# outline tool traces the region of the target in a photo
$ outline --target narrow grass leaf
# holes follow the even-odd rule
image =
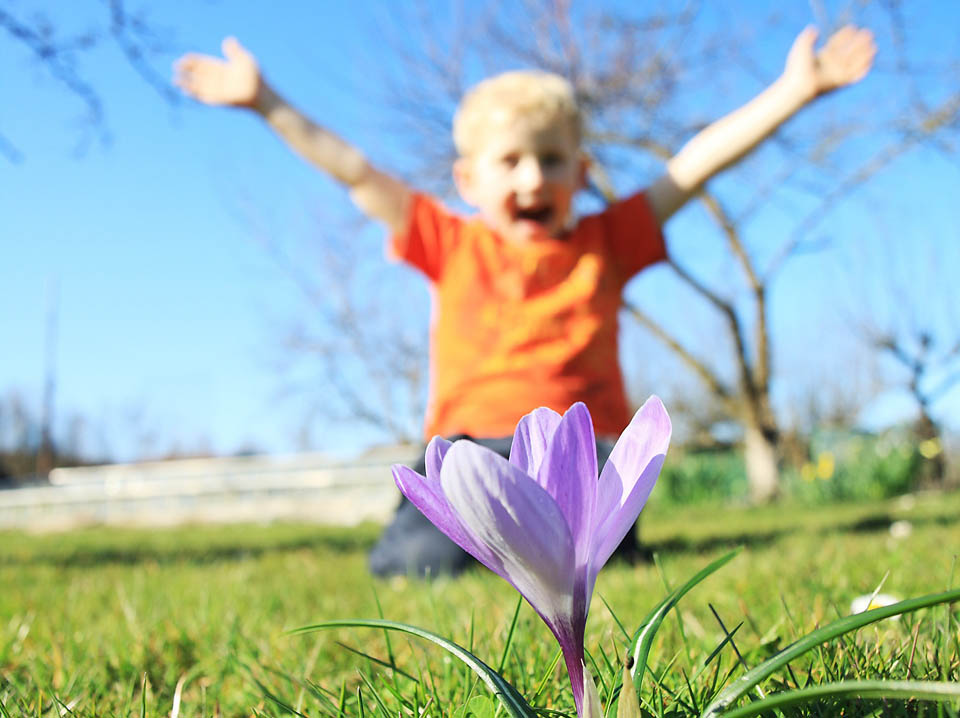
[[[682,586],[676,589],[669,594],[649,613],[635,633],[631,641],[630,653],[634,660],[634,685],[638,687],[641,683],[646,666],[647,659],[655,636],[665,617],[686,593],[737,555],[741,549],[737,548],[714,561],[696,574]]]
[[[700,676],[709,666],[713,660],[732,639],[739,629],[743,626],[743,621],[730,632],[726,632],[725,636],[721,641],[704,660],[702,665],[693,676],[693,681],[696,681]]]
[[[873,698],[877,699],[949,701],[960,699],[960,684],[952,682],[865,680],[822,684],[817,686],[772,694],[765,698],[725,712],[722,718],[745,718],[767,712],[791,707],[819,699]]]
[[[611,607],[604,596],[598,593],[598,596],[604,605],[623,635],[628,641],[631,637],[625,627]]]
[[[335,628],[377,628],[407,633],[430,641],[443,648],[470,667],[499,699],[508,712],[515,718],[536,718],[537,715],[515,688],[496,671],[464,648],[453,642],[424,629],[402,623],[384,620],[354,619],[324,622],[292,630],[290,634],[300,634]]]
[[[741,698],[754,687],[795,658],[827,641],[875,622],[894,616],[941,604],[960,600],[960,588],[940,593],[903,601],[839,619],[808,634],[759,665],[748,671],[739,679],[727,687],[704,711],[703,718],[718,715]]]
[[[380,695],[372,681],[365,673],[358,671],[358,674],[363,684],[367,686],[368,691],[372,694],[374,700],[379,708],[382,715],[390,715],[390,713],[383,701]],[[358,693],[360,688],[358,685]]]
[[[533,696],[534,699],[539,696],[546,686],[560,660],[562,657],[562,651],[558,648],[552,660],[549,664],[535,690]]]
[[[498,673],[502,673],[506,664],[514,635],[523,599],[522,595],[518,595],[517,603],[509,628],[503,653],[496,669]],[[472,635],[471,640],[472,643]]]
[[[370,662],[381,666],[397,673],[412,681],[416,681],[416,678],[410,674],[398,668],[395,664],[373,656],[342,642],[336,641],[337,645],[351,653],[365,659]]]
[[[388,658],[388,660],[393,668],[395,665],[395,655],[392,648],[389,633],[386,631],[383,632]],[[376,586],[372,586],[375,601],[380,619],[385,619],[384,615],[378,592],[377,593]],[[393,676],[396,682],[396,672]]]

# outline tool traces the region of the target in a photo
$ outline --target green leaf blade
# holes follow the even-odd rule
[[[634,660],[634,685],[639,687],[646,668],[646,662],[655,636],[664,619],[683,596],[698,584],[731,560],[740,552],[742,548],[737,548],[715,560],[696,574],[684,584],[667,595],[646,617],[632,637],[630,648],[630,653]]]
[[[466,649],[443,637],[421,628],[407,624],[381,619],[348,619],[323,622],[291,630],[290,634],[301,634],[337,628],[377,628],[385,630],[407,633],[432,642],[444,649],[471,668],[503,705],[513,718],[537,718],[537,714],[514,687],[496,671]]]
[[[702,718],[711,718],[723,712],[761,682],[795,658],[829,640],[884,619],[941,604],[960,600],[960,589],[953,590],[907,600],[854,615],[841,618],[808,634],[757,666],[747,672],[721,692],[717,697],[703,712]]]
[[[855,680],[824,684],[807,688],[777,693],[723,713],[723,718],[744,718],[791,707],[819,699],[834,698],[881,699],[947,701],[960,699],[960,684],[953,682],[911,681]]]

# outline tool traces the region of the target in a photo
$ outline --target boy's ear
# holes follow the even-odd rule
[[[581,153],[579,158],[578,175],[577,179],[578,189],[585,189],[588,185],[589,172],[591,164],[591,160],[585,153]]]
[[[468,204],[475,206],[472,195],[472,168],[469,159],[461,157],[454,162],[452,172],[456,188],[462,199]]]

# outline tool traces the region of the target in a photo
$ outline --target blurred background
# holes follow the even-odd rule
[[[636,277],[624,293],[622,367],[637,405],[652,392],[662,396],[676,423],[675,454],[663,475],[662,501],[790,495],[815,501],[889,495],[956,482],[960,409],[960,72],[960,4],[933,0],[797,3],[689,2],[665,9],[631,2],[291,2],[88,0],[0,0],[0,484],[42,480],[53,467],[163,459],[314,452],[344,458],[378,445],[418,442],[425,398],[429,301],[426,283],[413,271],[384,260],[382,230],[362,220],[341,189],[293,155],[249,112],[196,105],[171,87],[171,64],[186,51],[218,54],[222,38],[233,34],[253,52],[272,85],[306,113],[363,149],[374,162],[463,211],[450,181],[452,112],[464,89],[491,73],[518,67],[544,67],[571,79],[588,114],[595,183],[577,205],[584,214],[657,178],[664,162],[703,125],[742,104],[777,77],[795,34],[814,23],[824,36],[850,21],[873,30],[879,48],[875,68],[861,84],[813,104],[740,166],[715,181],[665,228],[674,259]],[[750,485],[772,473],[776,491]]]

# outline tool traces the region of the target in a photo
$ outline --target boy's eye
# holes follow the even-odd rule
[[[513,153],[505,155],[501,158],[501,163],[508,168],[512,168],[516,166],[519,162],[520,158],[519,154]]]
[[[556,152],[547,152],[541,158],[541,164],[546,167],[555,167],[563,163],[564,157],[562,153]]]

